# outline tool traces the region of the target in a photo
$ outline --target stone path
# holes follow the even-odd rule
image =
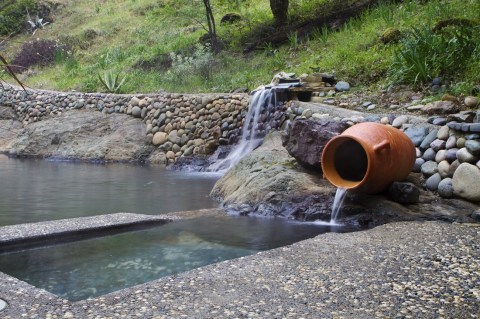
[[[0,313],[0,317],[7,318],[478,318],[480,311],[480,225],[451,224],[436,222],[401,222],[382,226],[367,231],[345,234],[326,234],[285,247],[234,260],[227,261],[144,284],[90,300],[72,303],[61,299],[0,273],[0,297],[9,303],[7,309]]]

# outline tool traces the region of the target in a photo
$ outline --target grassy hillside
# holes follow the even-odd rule
[[[368,10],[345,24],[315,29],[308,38],[300,38],[294,31],[288,31],[288,41],[279,47],[266,43],[257,50],[244,55],[243,50],[247,44],[274,32],[268,1],[211,0],[219,34],[224,46],[221,53],[215,56],[198,44],[199,40],[206,32],[204,28],[205,18],[203,4],[197,0],[55,0],[60,6],[53,14],[54,21],[33,36],[25,34],[12,38],[4,49],[9,59],[13,60],[24,43],[37,39],[50,39],[66,45],[65,52],[56,53],[52,65],[32,68],[21,76],[30,87],[62,90],[97,91],[105,90],[99,78],[108,73],[125,79],[120,92],[152,92],[163,90],[174,92],[226,92],[239,87],[253,88],[268,82],[275,73],[282,71],[298,73],[331,72],[359,87],[407,83],[413,85],[423,85],[437,75],[452,81],[453,90],[466,92],[480,83],[480,30],[476,24],[480,11],[480,0],[424,1],[405,0],[402,4],[388,2]],[[292,24],[317,18],[339,8],[336,0],[291,0],[290,17]],[[442,36],[431,31],[439,21],[453,18],[467,19],[473,23],[466,26],[448,26],[441,31]],[[398,29],[401,34],[400,42],[382,43],[380,38],[388,28]],[[242,20],[232,24],[220,24],[220,18],[231,11],[242,15]],[[440,47],[450,52],[449,56],[434,50],[415,51],[422,46]],[[402,58],[409,59],[413,66],[402,65]],[[457,54],[455,50],[465,50],[467,56]],[[415,42],[423,31],[425,39]],[[344,7],[347,1],[339,1]]]

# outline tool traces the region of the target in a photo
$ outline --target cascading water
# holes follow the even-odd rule
[[[275,93],[273,88],[264,88],[254,92],[249,107],[242,130],[242,133],[239,144],[235,145],[229,154],[223,159],[218,160],[207,168],[207,171],[222,172],[226,171],[240,161],[244,156],[248,154],[261,144],[265,135],[268,131],[268,127],[264,129],[259,129],[260,119],[262,114],[262,110],[266,110],[268,114],[276,105]]]
[[[347,189],[341,188],[337,188],[337,189],[332,209],[330,224],[336,224],[337,219],[341,208],[342,208],[343,204],[345,198],[347,193]]]

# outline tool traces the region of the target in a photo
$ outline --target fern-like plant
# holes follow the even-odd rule
[[[98,76],[100,81],[106,90],[110,93],[118,93],[120,90],[126,79],[126,77],[124,76],[120,77],[120,73],[117,73],[115,76],[112,71],[106,71],[102,74],[104,75],[100,74]]]

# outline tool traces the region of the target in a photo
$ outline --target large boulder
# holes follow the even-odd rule
[[[332,138],[340,134],[349,127],[346,123],[324,119],[322,120],[295,120],[283,138],[283,144],[289,154],[295,158],[303,167],[321,172],[321,156],[326,143]]]
[[[9,146],[15,139],[22,129],[22,125],[20,121],[17,120],[17,117],[12,108],[0,106],[0,152],[7,152]]]
[[[476,202],[480,201],[480,170],[477,166],[467,163],[462,163],[455,172],[453,176],[452,182],[454,194],[465,199]]]
[[[91,161],[144,161],[155,148],[147,142],[145,125],[142,121],[123,114],[112,114],[106,115],[102,113],[82,110],[71,110],[63,114],[30,124],[21,130],[18,135],[8,146],[6,150],[10,155],[19,156],[30,156]]]

